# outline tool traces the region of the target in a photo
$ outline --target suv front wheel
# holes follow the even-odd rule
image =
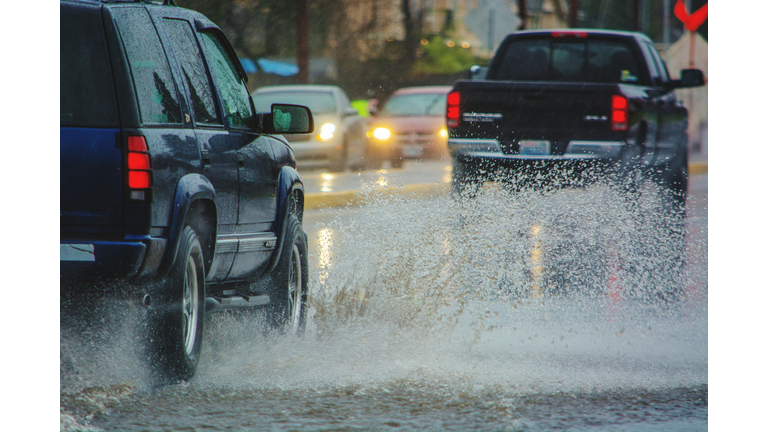
[[[286,235],[285,241],[274,279],[273,290],[270,296],[270,303],[266,310],[268,323],[270,327],[281,332],[293,334],[302,334],[306,328],[308,272],[307,249],[307,237],[296,215],[289,215],[287,220]]]

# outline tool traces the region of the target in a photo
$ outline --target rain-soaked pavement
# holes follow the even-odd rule
[[[372,199],[363,207],[307,211],[304,224],[310,239],[310,325],[303,338],[265,336],[256,318],[227,314],[215,315],[208,326],[199,372],[190,382],[156,387],[143,374],[131,322],[140,319],[141,311],[114,304],[101,330],[61,334],[61,430],[91,430],[460,431],[700,431],[708,428],[707,237],[707,175],[695,175],[690,182],[689,212],[682,227],[660,212],[656,192],[648,187],[632,205],[606,186],[538,192],[488,186],[476,199],[459,203],[446,196],[416,199],[387,195],[376,200],[376,185],[369,185]],[[400,173],[363,173],[396,185]]]

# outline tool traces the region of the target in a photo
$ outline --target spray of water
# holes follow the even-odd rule
[[[208,382],[284,388],[316,388],[344,386],[375,388],[407,383],[410,388],[450,387],[457,391],[502,387],[509,391],[591,391],[597,389],[674,387],[706,383],[706,286],[696,286],[697,300],[688,299],[693,274],[706,272],[706,263],[686,267],[686,257],[706,247],[703,239],[686,238],[685,223],[665,210],[659,192],[650,186],[631,198],[612,186],[596,184],[583,189],[514,189],[491,186],[472,199],[394,197],[368,187],[367,206],[342,212],[330,221],[313,228],[310,281],[311,330],[305,339],[282,338],[270,343],[256,331],[228,322],[212,329],[213,338],[231,349],[213,349],[203,370]]]
[[[689,225],[665,209],[663,196],[650,185],[628,198],[626,192],[608,185],[594,184],[584,188],[510,188],[490,184],[472,199],[395,197],[368,186],[366,205],[343,211],[323,223],[307,226],[310,238],[310,317],[307,335],[300,337],[267,334],[257,314],[222,314],[212,317],[207,327],[204,350],[198,372],[185,392],[203,391],[200,401],[223,396],[229,405],[253,396],[267,412],[280,406],[282,399],[300,400],[303,405],[331,403],[340,414],[367,397],[385,412],[408,400],[419,402],[412,414],[478,404],[513,430],[525,430],[525,398],[545,398],[555,406],[574,395],[617,393],[707,386],[706,260],[706,227],[692,235]],[[101,356],[122,359],[87,376],[79,389],[95,382],[102,401],[146,385],[130,359],[132,336],[123,337]],[[83,377],[75,354],[62,351]],[[323,407],[305,415],[318,419]],[[224,389],[240,390],[213,397]]]

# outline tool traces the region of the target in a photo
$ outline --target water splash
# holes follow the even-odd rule
[[[394,196],[374,187],[367,188],[367,204],[340,212],[324,222],[304,224],[310,235],[310,327],[305,337],[266,335],[258,314],[221,314],[213,316],[206,330],[204,350],[197,375],[190,383],[169,389],[152,402],[143,401],[155,395],[144,393],[134,412],[146,424],[156,424],[158,415],[172,416],[195,400],[201,424],[241,427],[243,411],[273,419],[280,427],[300,429],[346,419],[345,424],[354,426],[364,400],[368,417],[380,423],[359,423],[360,428],[389,423],[421,429],[451,429],[438,420],[465,411],[467,421],[453,425],[455,430],[470,430],[493,424],[498,430],[537,430],[590,424],[564,413],[588,409],[578,401],[588,400],[605,406],[602,416],[620,423],[623,401],[678,394],[696,418],[706,417],[706,402],[696,411],[707,391],[706,226],[682,223],[663,210],[660,194],[649,186],[632,201],[611,186],[596,184],[583,189],[509,189],[491,184],[472,200]],[[93,412],[107,413],[113,400],[122,401],[148,389],[130,359],[132,336],[124,335],[100,355],[105,364],[92,373],[80,365],[78,349],[62,353],[62,358],[71,358],[81,380],[69,386],[79,395],[89,391],[105,404]],[[165,413],[141,411],[149,402],[171,406]],[[408,408],[409,414],[392,421],[390,413]],[[560,412],[565,417],[553,420],[545,413]],[[128,392],[113,392],[128,381]]]

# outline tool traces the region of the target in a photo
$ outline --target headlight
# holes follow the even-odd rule
[[[320,129],[320,134],[316,135],[318,140],[327,141],[333,138],[334,134],[336,128],[334,124],[330,123],[324,123]]]
[[[373,132],[373,136],[378,139],[381,140],[385,140],[390,138],[391,136],[391,132],[389,129],[382,127],[378,127],[380,128],[376,128]]]
[[[447,128],[441,128],[438,133],[439,137],[444,138],[444,139],[448,137],[448,133]]]

